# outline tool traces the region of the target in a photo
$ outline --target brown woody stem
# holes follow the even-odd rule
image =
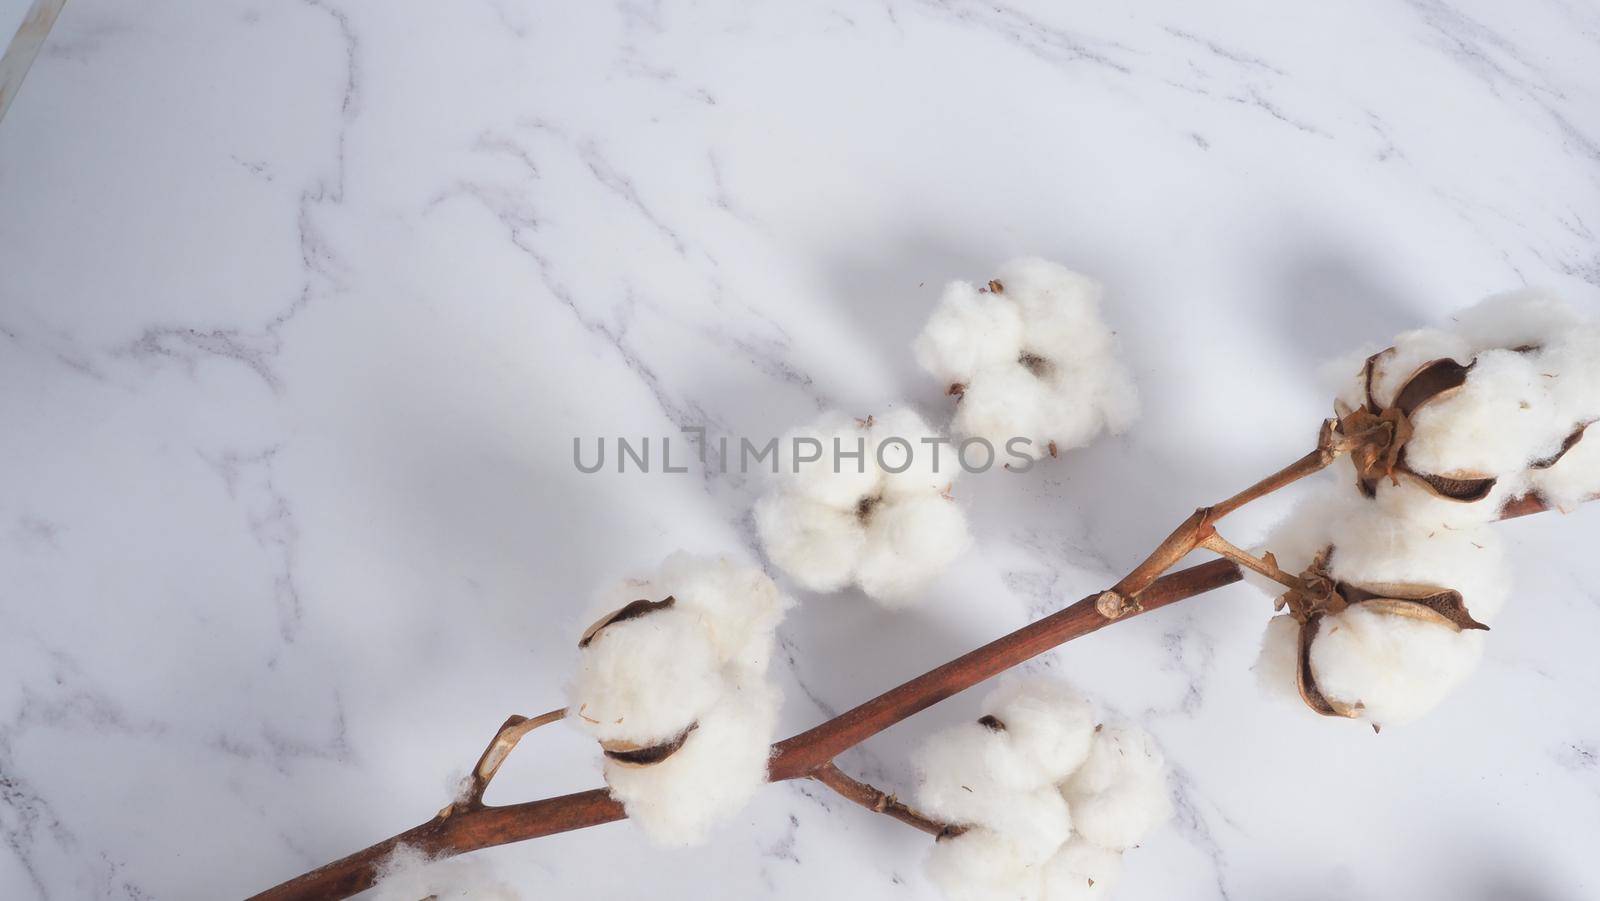
[[[828,780],[846,784],[825,771],[839,753],[947,698],[1068,641],[1096,631],[1117,620],[1104,617],[1096,607],[1103,593],[1088,597],[911,680],[812,729],[774,745],[768,781],[814,777],[838,791]],[[428,822],[256,895],[252,901],[279,901],[347,898],[374,885],[378,866],[401,844],[433,857],[443,857],[607,823],[625,818],[624,809],[602,788],[503,807],[482,805],[450,814],[454,805]],[[1241,580],[1241,567],[1230,559],[1219,559],[1153,579],[1138,595],[1139,606],[1121,618],[1150,612]],[[1502,508],[1502,518],[1513,518],[1549,509],[1540,498],[1529,496],[1512,500]],[[1280,487],[1327,464],[1293,475],[1308,466],[1309,455],[1260,484],[1281,480]],[[509,720],[479,762],[478,774],[508,728],[516,728]],[[486,771],[491,778],[498,763]]]
[[[1219,533],[1213,532],[1201,542],[1200,546],[1236,563],[1243,568],[1251,570],[1292,589],[1305,589],[1304,582],[1295,576],[1285,572],[1278,567],[1270,554],[1264,559],[1256,557],[1231,543]]]
[[[883,814],[919,830],[939,838],[952,837],[965,831],[964,827],[939,822],[919,813],[898,800],[895,796],[847,775],[830,762],[811,774],[811,778],[821,783],[843,797],[874,812]]]
[[[1208,539],[1217,521],[1249,503],[1324,469],[1350,450],[1359,439],[1344,438],[1335,433],[1333,419],[1323,422],[1316,448],[1291,464],[1215,505],[1199,508],[1164,540],[1147,558],[1098,598],[1099,613],[1109,619],[1116,619],[1138,611],[1143,602],[1142,593],[1158,578]]]

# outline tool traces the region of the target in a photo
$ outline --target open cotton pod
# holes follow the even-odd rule
[[[939,305],[913,345],[919,364],[947,387],[957,404],[952,428],[960,436],[985,439],[998,451],[1010,450],[1036,459],[1086,445],[1103,432],[1121,433],[1139,416],[1139,400],[1129,372],[1118,356],[1115,335],[1101,317],[1101,285],[1089,278],[1042,259],[1022,258],[1002,265],[996,278],[980,286],[957,280],[946,286]]]
[[[755,523],[765,551],[773,563],[809,590],[832,591],[855,583],[870,597],[887,606],[909,605],[971,543],[964,514],[949,494],[960,467],[954,448],[930,443],[940,437],[913,412],[899,408],[879,417],[852,418],[838,413],[827,414],[811,426],[786,435],[780,443],[779,468],[772,489],[755,504]]]
[[[702,842],[712,826],[737,812],[764,782],[781,697],[765,676],[776,626],[790,603],[761,571],[724,560],[673,554],[650,577],[625,580],[601,593],[599,606],[604,609],[580,638],[578,667],[570,687],[567,719],[600,742],[608,788],[653,841],[667,846]]]
[[[1290,588],[1253,574],[1247,579],[1277,597],[1286,612],[1269,622],[1256,674],[1273,694],[1294,698],[1319,714],[1357,719],[1379,725],[1401,724],[1415,719],[1438,705],[1474,668],[1481,655],[1486,625],[1501,610],[1510,590],[1499,536],[1488,526],[1434,528],[1387,515],[1384,509],[1348,492],[1342,484],[1325,483],[1317,487],[1262,543],[1280,569],[1301,581],[1305,590]]]
[[[950,899],[1042,898],[1051,901],[1104,898],[1120,870],[1123,853],[1171,815],[1163,758],[1149,735],[1135,728],[1096,726],[1090,705],[1058,680],[1034,677],[1005,683],[982,702],[982,717],[932,734],[913,756],[919,779],[915,798],[920,812],[963,831],[939,839],[928,861],[928,873]]]
[[[1349,456],[1358,488],[1392,515],[1413,519],[1427,527],[1456,527],[1495,520],[1505,502],[1539,485],[1540,473],[1555,469],[1579,441],[1586,425],[1600,417],[1600,331],[1552,298],[1532,292],[1495,296],[1461,313],[1454,329],[1422,329],[1398,335],[1392,346],[1365,359],[1340,390],[1337,405],[1340,432],[1346,437],[1375,436]],[[1547,481],[1566,500],[1594,481],[1587,456]]]

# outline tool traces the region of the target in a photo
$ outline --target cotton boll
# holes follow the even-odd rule
[[[1081,838],[1074,838],[1062,847],[1043,867],[1043,901],[1096,901],[1108,898],[1119,879],[1123,862],[1121,852],[1099,847]]]
[[[725,695],[699,718],[699,724],[678,750],[662,761],[648,766],[631,766],[606,759],[605,776],[612,795],[623,804],[630,819],[637,823],[654,843],[665,846],[685,846],[703,843],[714,825],[736,814],[766,781],[770,747],[775,735],[780,695],[756,674],[738,676]]]
[[[922,812],[946,823],[992,829],[1042,856],[1067,839],[1073,825],[1067,804],[1050,785],[1050,779],[1034,761],[1014,747],[1004,731],[992,729],[978,723],[962,723],[934,735],[912,756],[918,776],[917,805]]]
[[[665,559],[655,583],[664,594],[674,597],[679,608],[698,612],[704,618],[719,660],[760,671],[765,670],[771,650],[775,628],[792,603],[762,571],[754,567],[737,565],[725,559],[711,559],[678,552]]]
[[[1259,686],[1268,697],[1294,704],[1298,708],[1309,712],[1298,692],[1298,648],[1300,625],[1293,616],[1283,613],[1268,620],[1258,658],[1253,668]]]
[[[648,746],[673,738],[711,706],[723,691],[718,656],[700,614],[673,607],[654,611],[632,619],[612,623],[595,634],[587,646],[580,651],[578,668],[570,690],[568,719],[601,741],[623,741]]]
[[[854,509],[841,509],[803,497],[781,492],[763,496],[755,505],[754,514],[758,532],[768,557],[804,587],[816,591],[834,591],[850,583],[866,537],[866,528]]]
[[[371,897],[372,901],[416,901],[427,897],[447,901],[452,898],[467,901],[518,901],[520,894],[495,876],[489,864],[480,858],[455,857],[434,860],[412,846],[400,845],[379,865]]]
[[[1004,364],[1014,363],[1022,350],[1022,321],[1016,305],[966,282],[956,281],[946,287],[937,308],[914,343],[913,348],[919,366],[948,384],[965,383],[981,370]]]
[[[1534,472],[1531,477],[1532,486],[1550,503],[1563,511],[1570,511],[1600,493],[1600,426],[1591,426],[1584,430],[1584,436],[1554,464],[1547,469]]]
[[[1318,688],[1326,698],[1348,705],[1361,704],[1361,718],[1382,725],[1397,725],[1410,722],[1437,706],[1472,671],[1481,655],[1484,632],[1458,632],[1446,625],[1378,612],[1357,604],[1340,614],[1324,617],[1311,648],[1311,666]]]
[[[1570,423],[1559,420],[1550,396],[1550,384],[1533,355],[1507,350],[1487,350],[1478,355],[1461,388],[1424,405],[1412,418],[1413,433],[1405,448],[1407,464],[1418,472],[1445,475],[1463,473],[1491,477],[1513,476],[1528,467],[1530,463],[1553,452],[1571,431]]]
[[[1060,781],[1082,764],[1087,756],[1095,734],[1093,711],[1086,699],[1057,679],[1034,677],[1013,680],[996,689],[983,701],[982,710],[1004,724],[1006,737],[1013,750],[1051,782]]]
[[[941,890],[948,901],[1036,901],[1041,898],[1041,866],[1039,857],[1021,847],[1007,836],[982,828],[969,830],[958,836],[937,841],[929,856],[926,866],[927,875]]]
[[[857,567],[856,579],[867,594],[889,606],[897,606],[912,599],[970,545],[970,537],[964,515],[953,501],[935,493],[881,504],[872,512]]]
[[[1151,831],[1171,816],[1172,806],[1166,783],[1164,758],[1149,734],[1135,727],[1105,727],[1097,734],[1085,764],[1062,785],[1061,792],[1072,810],[1075,830],[1085,839],[1102,848],[1121,850],[1137,845]]]
[[[1040,259],[1021,259],[1002,265],[996,291],[980,295],[963,282],[952,285],[916,344],[919,362],[939,379],[962,386],[953,427],[961,436],[984,438],[999,450],[1012,438],[1030,438],[1029,453],[1035,460],[1049,452],[1053,442],[1056,452],[1086,445],[1102,431],[1120,432],[1138,416],[1138,397],[1127,369],[1117,355],[1116,338],[1101,316],[1099,283],[1063,267]],[[1014,309],[1019,330],[980,330],[980,312]],[[963,327],[973,329],[970,338],[963,333]]]

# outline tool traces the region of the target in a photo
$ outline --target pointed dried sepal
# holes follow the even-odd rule
[[[1405,474],[1414,478],[1436,496],[1444,499],[1466,503],[1476,502],[1484,499],[1491,493],[1498,480],[1493,477],[1485,477],[1474,474],[1462,474],[1440,475],[1421,473],[1411,469],[1402,462],[1403,470]]]
[[[613,762],[632,767],[645,767],[660,763],[670,757],[682,747],[690,735],[698,726],[697,722],[691,724],[681,732],[669,740],[650,746],[642,746],[632,743],[612,740],[601,742],[604,755]]]
[[[1586,429],[1593,421],[1578,424],[1572,433],[1567,436],[1558,450],[1550,456],[1530,464],[1530,469],[1538,470],[1549,469],[1557,463],[1575,446],[1583,439]]]
[[[578,648],[586,648],[603,629],[612,624],[638,618],[658,610],[670,608],[675,604],[675,597],[669,596],[661,600],[655,601],[644,599],[636,600],[602,617],[584,631],[578,643]]]
[[[1488,626],[1474,619],[1470,614],[1459,591],[1431,586],[1395,584],[1376,586],[1369,588],[1341,583],[1338,589],[1350,605],[1361,605],[1380,612],[1448,625],[1456,630],[1489,630]]]
[[[1354,718],[1360,713],[1360,705],[1349,705],[1329,699],[1322,693],[1317,685],[1311,664],[1310,652],[1321,622],[1322,617],[1319,613],[1300,625],[1297,661],[1297,686],[1301,697],[1309,708],[1321,715]]]

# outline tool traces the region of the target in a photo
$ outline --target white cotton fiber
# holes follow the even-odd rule
[[[1294,617],[1286,613],[1270,617],[1264,632],[1258,658],[1252,669],[1261,690],[1270,698],[1295,705],[1299,710],[1308,710],[1298,691],[1298,640],[1300,625]]]
[[[1043,901],[1098,901],[1109,897],[1120,876],[1123,859],[1122,852],[1099,847],[1080,837],[1067,842],[1043,867]]]
[[[600,593],[601,604],[617,610],[635,601],[672,602],[612,621],[595,631],[580,648],[578,669],[570,689],[568,720],[617,752],[663,747],[681,739],[681,744],[656,763],[637,764],[604,757],[604,772],[612,794],[655,843],[677,846],[702,842],[713,825],[735,814],[764,782],[781,698],[766,676],[776,626],[791,603],[759,569],[724,560],[675,553],[650,577],[629,579]]]
[[[955,725],[930,737],[911,758],[919,778],[916,796],[918,809],[940,821],[963,826],[981,826],[1009,836],[1016,843],[1043,856],[1066,839],[1072,830],[1068,806],[1033,761],[1014,746],[1005,732],[974,722]]]
[[[1503,476],[1521,471],[1533,460],[1551,453],[1571,428],[1557,419],[1559,413],[1550,397],[1550,387],[1534,355],[1492,348],[1478,354],[1462,388],[1425,405],[1412,417],[1413,434],[1406,448],[1407,463],[1422,473]]]
[[[421,899],[476,901],[518,901],[521,895],[496,876],[486,860],[475,857],[456,857],[433,859],[412,846],[400,845],[379,865],[376,882],[372,889],[371,901],[417,901]]]
[[[1584,430],[1583,437],[1547,469],[1535,472],[1531,477],[1532,486],[1553,505],[1563,511],[1570,511],[1600,494],[1600,425],[1592,425]]]
[[[866,528],[853,506],[832,506],[798,495],[779,491],[760,497],[754,508],[754,519],[766,553],[770,560],[805,589],[827,592],[838,590],[852,583],[866,535]]]
[[[1044,678],[1019,678],[1003,684],[983,701],[982,710],[1004,724],[1006,739],[1013,750],[1048,782],[1058,782],[1084,763],[1096,732],[1092,707],[1081,695],[1059,680]]]
[[[1005,682],[983,701],[984,718],[932,734],[912,757],[918,773],[917,808],[938,821],[970,828],[958,838],[939,841],[928,861],[928,873],[950,899],[1040,898],[1049,901],[1103,898],[1117,879],[1123,850],[1136,844],[1171,814],[1162,756],[1149,735],[1133,727],[1105,728],[1094,725],[1093,711],[1081,696],[1058,680],[1036,677]]]
[[[998,450],[1014,437],[1029,438],[1028,453],[1036,459],[1049,454],[1052,443],[1058,452],[1086,445],[1102,432],[1121,433],[1138,417],[1139,402],[1130,374],[1117,355],[1116,338],[1101,316],[1101,287],[1097,282],[1059,265],[1038,259],[1019,259],[1001,266],[997,280],[983,287],[957,281],[947,286],[939,304],[913,346],[920,365],[959,395],[953,427],[960,435],[985,438]]]
[[[714,703],[723,691],[721,669],[710,634],[697,613],[671,608],[607,626],[580,652],[578,669],[573,680],[568,718],[600,741],[623,741],[649,746],[672,738]]]
[[[792,602],[758,567],[737,564],[725,559],[709,560],[678,551],[664,561],[655,582],[662,596],[673,596],[678,607],[700,613],[709,630],[713,645],[720,661],[763,672],[771,653],[775,628]]]
[[[1041,898],[1043,862],[1038,855],[1025,849],[1006,835],[982,828],[969,830],[959,836],[937,840],[927,860],[926,873],[949,901],[1034,901]]]
[[[880,418],[853,419],[836,413],[825,414],[819,422],[785,436],[780,446],[790,448],[796,436],[813,438],[823,444],[820,458],[806,461],[813,449],[798,455],[786,450],[785,463],[772,488],[755,506],[754,520],[768,558],[808,590],[833,591],[853,583],[888,607],[911,603],[971,544],[965,517],[948,492],[961,467],[953,447],[934,448],[927,440],[939,437],[912,411],[898,408]]]
[[[1164,757],[1149,734],[1134,726],[1104,727],[1097,734],[1084,764],[1060,788],[1073,812],[1075,831],[1089,842],[1109,850],[1123,850],[1137,845],[1155,828],[1171,817],[1172,806],[1166,782]]]
[[[613,796],[622,802],[629,816],[657,845],[684,846],[703,843],[712,827],[737,813],[766,781],[768,760],[776,726],[780,695],[761,675],[752,674],[735,679],[716,705],[701,716],[681,748],[661,762],[642,768],[605,760],[605,776]]]
[[[931,574],[936,574],[969,546],[971,541],[964,514],[951,500],[938,494],[929,493],[884,503],[875,511],[867,529],[856,568],[856,578],[863,591],[887,606],[894,607],[916,600],[918,591],[926,587]]]
[[[1472,672],[1481,656],[1485,633],[1478,631],[1457,632],[1443,624],[1373,611],[1358,604],[1339,614],[1322,618],[1311,651],[1311,666],[1318,688],[1327,699],[1361,707],[1361,720],[1382,725],[1399,725],[1413,721],[1434,708]]]

